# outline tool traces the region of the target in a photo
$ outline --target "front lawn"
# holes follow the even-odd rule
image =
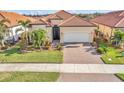
[[[124,74],[122,73],[117,73],[119,74],[114,74],[123,81],[124,81]]]
[[[52,50],[51,51],[47,50],[37,51],[33,51],[30,53],[26,53],[22,54],[19,52],[19,48],[17,47],[13,48],[11,50],[7,50],[1,53],[0,54],[0,62],[4,62],[2,63],[7,62],[42,62],[57,63],[61,63],[63,60],[63,55],[62,51]]]
[[[52,82],[57,80],[59,76],[59,73],[49,72],[50,73],[46,72],[0,72],[0,82]]]
[[[101,58],[102,58],[103,61],[107,64],[124,64],[124,57],[122,56],[122,52],[121,52],[117,49],[110,47],[109,46],[107,53],[103,54]]]

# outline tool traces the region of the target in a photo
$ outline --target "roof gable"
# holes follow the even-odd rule
[[[64,20],[65,20],[73,16],[72,14],[67,12],[63,10],[61,10],[55,13],[55,14],[60,17]]]
[[[58,25],[61,27],[85,27],[96,26],[91,23],[87,21],[86,21],[83,19],[77,16],[72,16],[72,17],[66,20],[60,24]]]
[[[61,10],[53,14],[51,14],[47,16],[42,18],[43,20],[48,21],[51,19],[56,19],[65,20],[73,16],[73,15],[63,10]]]

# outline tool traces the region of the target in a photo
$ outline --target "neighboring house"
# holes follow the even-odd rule
[[[14,41],[18,41],[19,37],[19,36],[23,31],[24,33],[24,28],[18,24],[18,21],[23,20],[23,21],[28,20],[30,20],[32,22],[37,21],[35,19],[28,17],[23,16],[23,15],[12,12],[8,12],[0,11],[0,20],[5,19],[9,20],[10,22],[11,23],[7,23],[8,28],[9,30],[9,34],[6,38],[6,39],[11,40],[15,39],[14,40]],[[27,30],[28,32],[28,29]]]
[[[120,30],[124,31],[124,11],[116,11],[112,12],[102,15],[91,20],[91,22],[92,22],[97,25],[99,29],[102,33],[105,39],[109,40],[111,37],[112,35],[113,37],[113,31],[115,28],[122,29]]]
[[[9,35],[5,38],[10,40],[11,39],[12,40],[13,38],[15,42],[16,40],[17,42],[18,38],[19,33],[23,32],[23,28],[22,27],[18,25],[18,21],[22,20],[26,20],[27,18],[24,16],[20,15],[16,13],[11,12],[7,12],[1,11],[0,14],[0,20],[5,19],[9,20],[10,22],[11,23],[7,23],[7,24],[9,31]]]
[[[59,11],[53,14],[47,15],[49,16],[43,17],[42,16],[41,20],[48,25],[46,25],[47,32],[48,30],[48,35],[50,38],[51,42],[55,40],[60,40],[60,43],[67,43],[72,42],[70,43],[81,42],[92,42],[93,40],[93,33],[95,28],[96,30],[96,26],[93,24],[79,17],[73,15],[63,10]],[[40,25],[39,27],[41,27]]]

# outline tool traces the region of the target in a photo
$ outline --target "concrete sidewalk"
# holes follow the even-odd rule
[[[27,71],[36,72],[53,72],[68,73],[108,73],[112,74],[119,73],[123,73],[124,71],[124,65],[115,65],[99,64],[43,64],[37,63],[39,64],[28,63],[30,64],[26,63],[20,63],[16,64],[0,64],[0,72],[5,71],[9,72],[12,71],[25,71],[29,72]]]

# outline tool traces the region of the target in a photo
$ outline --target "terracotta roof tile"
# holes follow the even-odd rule
[[[105,25],[112,27],[124,27],[124,19],[123,21],[124,15],[124,11],[114,11],[116,12],[111,12],[100,16],[90,20],[92,21],[90,22],[94,22]]]
[[[22,20],[26,21],[24,20],[30,20],[32,22],[37,21],[34,19],[29,17],[23,16],[23,15],[12,12],[2,12],[4,11],[0,12],[0,16],[1,15],[5,18],[3,19],[7,19],[11,22],[8,24],[7,22],[8,27],[10,27],[18,25],[18,21]]]
[[[63,10],[61,10],[55,13],[55,14],[60,17],[64,20],[65,20],[73,16],[72,14]]]
[[[41,19],[36,19],[36,20],[30,23],[31,24],[38,24],[43,25],[47,25],[47,23]]]
[[[48,21],[50,20],[48,19],[61,19],[65,20],[73,16],[73,15],[63,10],[61,10],[53,14],[51,14],[47,16],[42,18],[43,20]]]
[[[58,19],[61,20],[62,18],[55,14],[52,15],[48,18],[51,19],[56,19],[54,20]]]
[[[94,27],[95,25],[77,16],[72,16],[72,17],[66,20],[60,24],[58,25],[61,27]]]

